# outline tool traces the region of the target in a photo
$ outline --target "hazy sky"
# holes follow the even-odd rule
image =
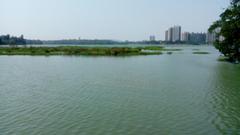
[[[219,14],[229,5],[229,0],[0,0],[0,34],[9,34],[18,36],[23,33],[27,39],[57,39],[76,38],[80,37],[86,39],[105,39],[128,40],[143,40],[148,39],[149,35],[155,35],[157,39],[164,39],[164,31],[169,27],[173,25],[181,25],[183,30],[183,31],[196,32],[205,32],[211,23],[215,20],[219,18]]]

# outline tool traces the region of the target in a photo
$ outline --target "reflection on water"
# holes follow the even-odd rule
[[[218,65],[217,65],[215,69],[216,69],[216,74],[215,87],[213,88],[212,89],[210,97],[210,101],[212,105],[213,113],[215,116],[212,121],[213,123],[220,132],[224,134],[239,134],[240,132],[240,119],[239,115],[240,109],[240,82],[239,84],[240,76],[240,66],[238,65],[234,65],[227,63],[222,63]]]
[[[172,55],[148,56],[122,57],[75,57],[53,56],[48,57],[36,56],[0,56],[0,134],[37,134],[41,135],[46,134],[53,134],[64,135],[69,134],[92,135],[104,134],[125,135],[144,135],[149,134],[154,135],[165,134],[192,135],[239,134],[240,113],[240,89],[239,78],[240,66],[217,61],[219,54],[214,48],[206,46],[201,47],[193,46],[188,47],[184,46],[182,51],[173,53]],[[206,55],[193,55],[192,51],[197,48],[201,51],[208,51],[212,53]]]

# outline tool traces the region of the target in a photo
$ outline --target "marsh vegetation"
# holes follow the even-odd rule
[[[193,52],[193,54],[211,54],[208,52],[203,52],[199,51],[197,52]]]
[[[160,46],[156,46],[138,47],[111,47],[113,48],[105,47],[88,47],[70,46],[63,46],[59,47],[4,47],[0,48],[0,55],[75,55],[104,56],[123,56],[142,55],[159,55],[163,53],[160,51],[164,51],[164,48]]]

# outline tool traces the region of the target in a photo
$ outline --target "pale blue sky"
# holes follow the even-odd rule
[[[183,30],[183,31],[196,32],[205,32],[211,23],[215,20],[219,18],[219,14],[229,5],[229,0],[0,0],[0,34],[6,34],[17,35],[24,34],[26,38],[33,39],[58,39],[75,38],[80,37],[86,39],[105,39],[128,40],[143,40],[148,39],[149,35],[155,35],[157,39],[164,39],[164,31],[169,27],[173,25],[181,25]]]

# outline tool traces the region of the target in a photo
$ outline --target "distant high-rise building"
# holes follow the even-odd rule
[[[173,30],[172,36],[173,34],[172,41],[175,42],[182,40],[181,39],[181,26],[175,26],[174,25]]]
[[[169,41],[168,34],[168,30],[166,30],[165,33],[165,41]]]
[[[168,29],[168,41],[172,42],[173,38],[173,28],[172,27]]]
[[[206,42],[206,33],[191,33],[189,39],[190,42],[196,44],[205,44]]]
[[[149,37],[150,41],[156,41],[156,39],[154,35],[152,35]]]
[[[169,29],[165,31],[165,41],[167,41],[172,42],[173,36],[173,28],[172,27],[170,28]]]
[[[216,34],[214,33],[207,33],[206,36],[206,43],[209,44],[213,44],[216,40]]]
[[[172,42],[182,41],[181,40],[181,26],[175,26],[170,28],[166,31],[165,32],[165,41]]]
[[[188,32],[184,32],[183,34],[182,32],[181,41],[188,42],[190,39],[190,33]]]

